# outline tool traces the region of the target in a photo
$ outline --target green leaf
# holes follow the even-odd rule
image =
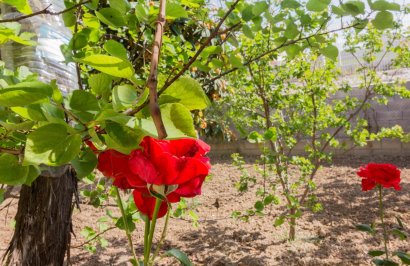
[[[76,21],[76,17],[74,13],[74,11],[68,11],[70,12],[66,12],[62,14],[62,16],[64,23],[66,27],[71,27],[75,25]]]
[[[281,2],[281,7],[284,8],[295,9],[301,6],[301,5],[298,1],[294,0],[285,0]]]
[[[391,12],[387,11],[382,11],[378,12],[372,23],[376,29],[383,30],[389,28],[393,28],[393,16]]]
[[[334,61],[338,58],[339,52],[337,47],[332,45],[328,45],[328,46],[322,49],[320,49],[320,52],[325,56]]]
[[[4,127],[6,130],[11,131],[16,131],[20,130],[24,131],[29,130],[35,125],[35,122],[33,121],[26,121],[19,123],[16,124],[12,123],[8,123],[1,121],[0,120],[0,125]]]
[[[170,98],[166,99],[164,98],[168,97],[172,97],[172,102],[179,103],[183,105],[190,110],[196,110],[205,109],[210,103],[209,99],[203,90],[199,82],[192,78],[184,76],[180,78],[169,87],[167,89],[159,98],[159,103],[166,103],[170,101]]]
[[[400,240],[406,240],[407,238],[407,234],[399,229],[395,228],[393,229],[392,230],[392,234],[398,237],[399,237]]]
[[[99,111],[100,109],[98,103],[98,101],[94,95],[86,91],[82,90],[75,90],[72,94],[72,95],[70,99],[70,108],[74,110],[87,112],[85,111]]]
[[[132,64],[128,61],[121,58],[105,55],[100,54],[91,55],[86,57],[82,59],[76,59],[80,62],[87,64],[104,73],[108,74],[112,76],[126,78],[130,78],[134,75],[134,70]]]
[[[6,190],[4,189],[0,189],[0,203],[1,205],[4,200],[4,194]]]
[[[241,13],[243,20],[247,21],[251,20],[254,16],[252,9],[253,9],[251,5],[246,5],[246,6],[241,12]]]
[[[142,131],[138,129],[131,128],[127,126],[111,121],[106,121],[106,125],[105,129],[109,137],[113,142],[107,143],[107,145],[115,149],[119,149],[120,152],[128,151],[127,153],[134,149],[138,148],[140,142],[144,135]]]
[[[254,208],[258,211],[260,212],[263,211],[264,207],[264,205],[262,201],[258,201],[254,204]]]
[[[136,227],[134,222],[133,221],[132,216],[133,215],[130,214],[126,215],[125,219],[127,226],[126,228],[123,217],[119,218],[116,223],[115,226],[120,229],[122,230],[126,230],[124,229],[127,228],[132,232],[134,231]]]
[[[127,0],[110,0],[110,7],[111,7],[117,10],[122,14],[124,14],[130,10],[132,8]]]
[[[112,101],[114,110],[118,112],[135,105],[136,102],[138,97],[137,93],[135,89],[132,85],[127,84],[114,87],[112,93]]]
[[[269,11],[269,5],[264,1],[260,1],[255,3],[252,9],[252,12],[254,16],[259,16],[263,13],[267,11]]]
[[[27,135],[27,139],[23,164],[28,165],[32,164],[35,165],[44,164],[52,166],[62,165],[71,161],[79,153],[82,140],[79,134],[69,135],[68,133],[66,125],[54,123],[51,123],[41,127]]]
[[[380,256],[384,254],[385,254],[385,252],[381,250],[372,250],[368,252],[368,255],[372,256],[370,257],[375,257]]]
[[[232,65],[233,67],[240,68],[243,66],[241,58],[235,55],[236,54],[231,54],[229,57],[229,61]]]
[[[71,162],[76,171],[77,176],[81,178],[86,176],[90,174],[94,170],[97,165],[98,160],[96,156],[90,149],[86,149],[86,150],[82,152],[74,159]]]
[[[400,11],[400,5],[396,3],[392,3],[384,0],[379,0],[372,3],[370,1],[370,6],[372,10],[383,11],[389,10],[394,11]]]
[[[26,107],[12,107],[11,110],[15,113],[26,119],[28,119],[34,121],[47,121],[47,118],[46,118],[40,105],[38,104],[33,104],[35,105],[30,105]]]
[[[188,14],[184,8],[179,4],[171,2],[168,2],[166,6],[166,15],[167,19],[186,18],[188,17]]]
[[[2,184],[13,185],[23,184],[26,180],[28,173],[29,169],[28,166],[23,166],[19,164],[17,156],[5,153],[1,154],[0,155],[0,183]]]
[[[398,266],[400,265],[395,262],[389,259],[379,259],[377,258],[372,260],[375,265],[380,266]]]
[[[33,165],[29,165],[28,168],[29,170],[26,179],[24,183],[26,185],[31,186],[32,182],[34,182],[41,173],[41,169],[40,171],[39,167]]]
[[[369,225],[365,224],[358,224],[357,226],[356,224],[356,229],[358,229],[360,231],[366,232],[372,234],[376,233],[375,232],[373,228]]]
[[[184,105],[177,103],[170,104],[165,104],[161,105],[161,116],[165,125],[168,134],[168,138],[196,137],[196,133],[195,129],[193,125],[193,121],[192,116],[190,112]],[[156,135],[156,129],[151,117],[150,119],[140,119],[140,125],[142,129],[152,135]]]
[[[354,16],[356,16],[360,14],[364,14],[365,12],[365,6],[363,2],[359,1],[348,1],[342,5],[343,9],[349,13]]]
[[[112,8],[103,8],[95,12],[99,20],[103,23],[114,28],[122,27],[126,25],[123,14],[121,14],[121,12],[116,9]]]
[[[88,82],[92,92],[96,95],[101,97],[104,99],[108,100],[108,98],[111,94],[112,77],[106,74],[102,73],[97,73],[99,74],[93,74],[89,76]]]
[[[289,60],[293,59],[295,57],[299,54],[302,49],[299,45],[295,44],[289,46],[285,49]]]
[[[127,51],[122,44],[114,40],[109,40],[104,43],[104,48],[110,55],[126,60],[128,59],[127,52]]]
[[[293,39],[299,35],[299,31],[297,27],[293,22],[289,22],[287,25],[284,35],[285,37],[289,39]]]
[[[306,5],[307,10],[316,12],[320,12],[326,9],[327,9],[328,5],[330,4],[331,0],[309,0]]]
[[[246,24],[245,23],[242,27],[242,31],[246,37],[251,38],[249,39],[254,39],[255,36],[254,36],[253,32],[250,27]]]
[[[13,6],[20,12],[24,14],[31,14],[32,12],[31,8],[29,4],[28,0],[0,0],[0,2]]]
[[[275,219],[274,224],[275,227],[281,226],[285,221],[285,217],[283,216],[279,216],[279,217]]]
[[[39,103],[44,102],[53,94],[53,90],[51,86],[47,84],[40,82],[23,82],[15,85],[10,86],[0,90],[0,106],[8,107],[19,106],[25,106],[31,104]]]
[[[190,261],[187,255],[183,252],[177,249],[172,249],[164,253],[168,256],[174,257],[184,266],[193,266],[193,265]]]
[[[399,257],[402,263],[406,265],[410,265],[410,254],[398,251],[394,253],[395,255]]]

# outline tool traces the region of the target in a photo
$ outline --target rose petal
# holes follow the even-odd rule
[[[148,191],[142,192],[138,190],[134,190],[133,193],[134,201],[139,211],[144,214],[151,220],[152,220],[153,215],[155,207],[156,199],[156,198],[150,195]],[[168,210],[168,206],[166,202],[164,200],[161,204],[158,214],[157,218],[158,218],[164,217]]]

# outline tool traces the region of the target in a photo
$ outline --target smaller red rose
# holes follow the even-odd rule
[[[370,163],[360,168],[361,169],[357,173],[362,179],[362,191],[367,191],[373,189],[376,185],[380,185],[385,188],[393,188],[396,190],[401,190],[400,183],[400,170],[396,166],[389,164],[382,164]]]

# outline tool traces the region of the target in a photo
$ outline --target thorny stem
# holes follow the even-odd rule
[[[128,241],[130,247],[133,255],[133,259],[134,259],[136,263],[138,261],[134,248],[131,236],[131,233],[128,227],[125,211],[120,194],[119,190],[118,188],[114,186],[114,188],[117,198],[117,204],[121,212],[122,217],[126,234]]]
[[[388,243],[388,238],[386,226],[384,222],[384,212],[383,201],[382,186],[380,185],[378,185],[379,195],[379,201],[380,217],[383,230],[384,249],[385,250],[386,258],[387,259],[389,259],[387,241]]]

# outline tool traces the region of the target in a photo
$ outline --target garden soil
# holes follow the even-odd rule
[[[314,266],[329,265],[371,265],[371,259],[366,253],[372,249],[382,249],[381,232],[375,237],[356,230],[355,224],[378,222],[378,198],[377,191],[361,192],[360,178],[355,174],[359,166],[368,162],[390,162],[400,167],[402,171],[402,191],[396,191],[392,189],[385,190],[386,220],[389,228],[394,228],[397,216],[402,220],[408,232],[410,231],[410,157],[353,157],[336,160],[334,164],[321,168],[316,177],[317,189],[315,193],[323,206],[323,211],[315,213],[308,211],[298,220],[297,239],[293,242],[286,241],[288,228],[286,224],[276,229],[273,225],[274,219],[286,208],[273,205],[265,210],[267,215],[251,217],[248,222],[232,219],[231,215],[233,211],[243,211],[252,207],[257,198],[255,195],[256,187],[251,188],[247,193],[240,193],[234,188],[241,174],[231,163],[230,158],[212,158],[213,166],[210,179],[203,185],[203,195],[189,202],[199,217],[198,226],[194,226],[189,216],[170,219],[168,233],[163,246],[164,251],[173,248],[183,250],[195,265],[219,266],[232,265],[244,266],[281,265],[310,265]],[[97,229],[97,220],[106,214],[104,210],[92,207],[84,200],[80,210],[74,212],[74,233],[70,255],[71,264],[78,266],[128,265],[127,260],[130,254],[124,233],[116,228],[108,231],[102,236],[110,242],[106,248],[97,247],[96,253],[90,253],[82,247],[86,241],[80,232],[86,225]],[[17,198],[6,199],[0,207],[0,256],[5,250],[13,232],[12,223],[17,207]],[[137,254],[142,254],[143,224],[137,223],[133,236]],[[391,236],[390,249],[410,252],[410,236],[405,242]],[[155,265],[180,265],[176,260],[165,256]],[[252,164],[252,158],[247,158],[248,163],[244,166],[252,173],[256,173]],[[113,213],[119,214],[112,199],[108,204]],[[159,222],[159,229],[163,224],[163,218]]]

